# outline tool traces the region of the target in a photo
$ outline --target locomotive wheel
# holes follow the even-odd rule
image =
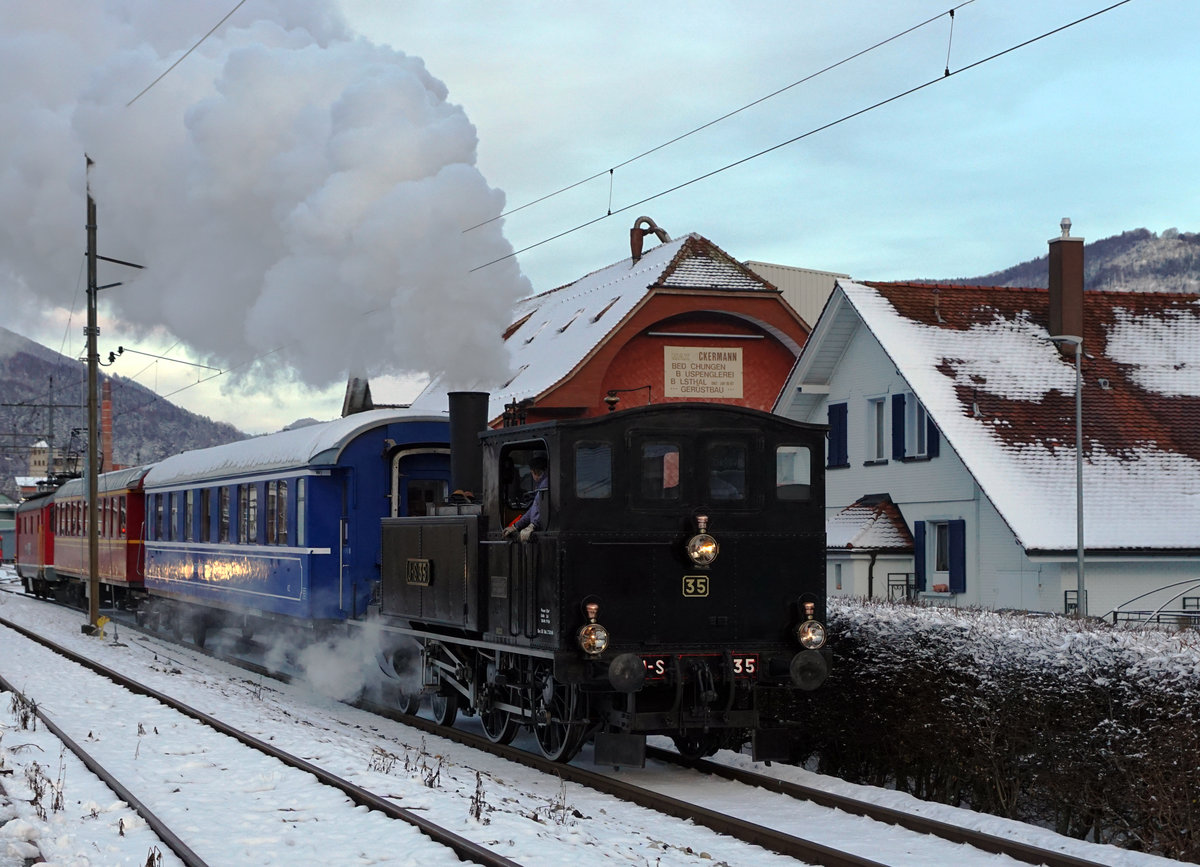
[[[508,745],[514,740],[519,728],[509,712],[504,710],[493,709],[480,712],[480,721],[486,737],[493,743],[503,745]]]
[[[449,727],[453,725],[457,715],[458,707],[457,696],[445,696],[435,693],[431,698],[431,708],[434,720],[438,725]]]
[[[398,712],[405,715],[413,715],[417,713],[420,707],[420,694],[404,692],[399,694],[396,705]]]
[[[682,735],[673,736],[672,740],[681,757],[687,760],[696,760],[711,756],[716,753],[721,746],[722,739],[719,734],[712,732],[707,733],[690,731]]]
[[[542,754],[551,761],[568,762],[577,753],[582,744],[583,726],[573,722],[577,696],[573,687],[565,684],[556,684],[550,674],[543,672],[535,681],[541,685],[535,688],[535,711],[533,717],[533,730]]]

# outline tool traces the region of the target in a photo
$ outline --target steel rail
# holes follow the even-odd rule
[[[0,618],[0,624],[111,680],[129,691],[152,698],[254,749],[271,756],[291,767],[311,774],[321,782],[342,791],[355,803],[412,825],[434,841],[452,850],[461,859],[490,867],[521,867],[517,863],[432,822],[324,769],[237,729],[210,715],[189,706],[168,695],[136,681],[110,668],[87,658],[5,618]]]
[[[702,773],[745,784],[888,824],[962,844],[991,853],[1005,855],[1021,862],[1048,867],[1097,867],[1097,862],[937,820],[807,786],[706,760],[688,760],[671,751],[649,746],[647,756],[668,763],[690,767]]]
[[[90,754],[46,715],[41,708],[35,705],[33,709],[38,720],[53,734],[96,776],[147,822],[162,843],[166,846],[189,867],[208,867],[207,863],[189,847],[143,802],[126,787]],[[24,695],[8,680],[0,674],[0,690],[19,695]]]

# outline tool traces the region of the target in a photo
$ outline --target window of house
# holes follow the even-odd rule
[[[893,458],[897,460],[918,460],[937,457],[939,444],[937,430],[920,401],[911,393],[900,393],[892,397],[892,424]]]
[[[640,489],[642,497],[651,500],[678,500],[680,495],[680,452],[678,444],[670,442],[647,442],[642,445],[641,451],[640,470],[641,480]]]
[[[886,398],[880,397],[868,399],[867,404],[867,428],[866,433],[867,463],[883,462],[887,461],[887,431]]]
[[[811,498],[811,454],[809,448],[805,446],[782,445],[776,448],[776,472],[775,487],[777,499],[791,501],[807,500]]]
[[[828,448],[827,469],[849,467],[848,448],[848,407],[846,403],[829,404],[827,408],[829,429],[828,436]]]
[[[578,443],[575,449],[575,495],[582,499],[599,499],[611,497],[612,492],[612,464],[611,445],[605,441],[604,442]]]
[[[920,521],[914,523],[915,584],[917,591],[934,592],[965,593],[966,589],[966,521],[961,519]]]

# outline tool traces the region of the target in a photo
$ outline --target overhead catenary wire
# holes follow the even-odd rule
[[[939,83],[1062,32],[1131,2],[1133,0],[1120,0],[1110,5],[954,70],[948,69],[938,76],[764,149],[670,187],[604,214],[470,269],[469,274],[481,270],[586,228],[611,217],[640,207],[645,204],[737,167],[899,100]]]
[[[466,233],[567,192],[607,174],[609,175],[610,198],[610,215],[613,178],[614,171],[644,158],[786,92],[802,84],[806,83],[908,35],[942,18],[946,13],[938,14],[918,23],[803,77],[660,144],[618,163],[610,168],[596,173],[462,230]],[[955,10],[971,4],[976,0],[964,0],[949,10],[952,22]]]
[[[178,59],[134,97],[125,104],[129,107],[153,87],[175,68],[218,29],[247,1],[241,0],[228,13]]]

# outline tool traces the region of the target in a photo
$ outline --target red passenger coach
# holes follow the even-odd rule
[[[101,595],[117,606],[126,607],[130,591],[141,591],[144,586],[144,551],[143,547],[144,507],[143,480],[149,468],[142,466],[101,474],[98,478],[97,521],[98,551],[98,576],[101,584],[109,589]],[[78,603],[86,599],[85,586],[89,578],[86,479],[74,479],[63,485],[54,497],[55,568],[56,590],[61,599]]]
[[[17,549],[15,562],[18,574],[26,591],[40,596],[48,594],[49,583],[54,579],[54,541],[53,523],[51,519],[54,499],[54,491],[33,495],[18,506],[16,525],[16,541]]]

